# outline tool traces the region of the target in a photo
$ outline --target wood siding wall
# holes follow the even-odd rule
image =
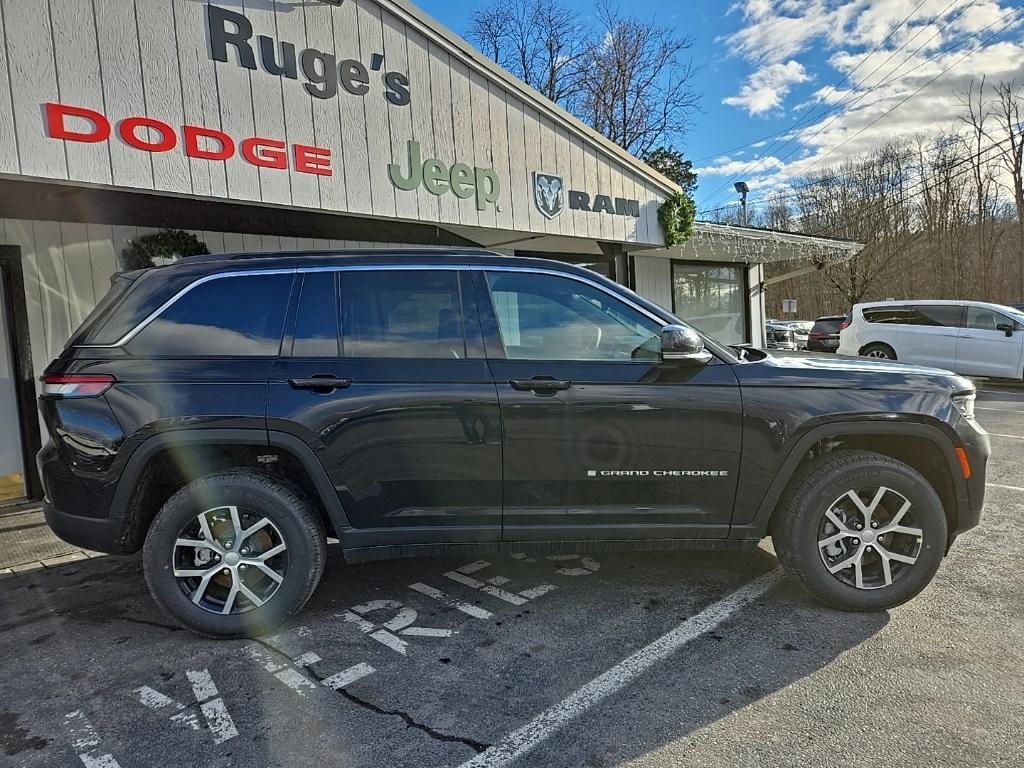
[[[667,189],[563,116],[512,87],[464,52],[465,43],[454,44],[385,0],[347,0],[339,6],[303,0],[219,0],[218,5],[244,14],[253,26],[252,44],[259,62],[257,34],[293,43],[298,51],[310,47],[369,64],[374,54],[384,54],[384,69],[408,74],[412,103],[399,107],[385,99],[379,72],[370,71],[370,92],[360,97],[342,89],[331,99],[314,98],[303,89],[303,75],[294,80],[239,66],[232,46],[226,63],[212,60],[207,33],[207,0],[0,0],[4,45],[0,47],[0,127],[0,173],[244,201],[260,201],[306,208],[625,242],[661,244],[662,236],[656,213]],[[199,125],[225,131],[237,141],[253,135],[330,148],[334,173],[329,177],[253,166],[237,156],[221,161],[188,158],[181,149],[180,125]],[[474,199],[395,189],[387,175],[387,164],[396,160],[404,168],[408,140],[420,142],[424,156],[496,170],[502,189],[497,205],[478,210]],[[640,218],[567,209],[554,219],[543,218],[532,199],[532,172],[562,175],[565,188],[640,200]],[[94,109],[106,115],[116,129],[109,140],[96,143],[66,142],[47,137],[41,109],[49,101]],[[163,120],[180,132],[178,147],[156,155],[129,147],[117,136],[116,122],[135,114]]]

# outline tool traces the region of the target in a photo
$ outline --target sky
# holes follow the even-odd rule
[[[793,177],[831,167],[897,136],[912,136],[956,124],[963,110],[960,99],[973,77],[986,76],[988,84],[1015,79],[1024,87],[1024,0],[675,0],[617,0],[629,13],[668,25],[695,39],[690,53],[700,69],[692,83],[701,96],[701,108],[680,147],[698,170],[700,182],[696,194],[699,218],[710,218],[713,209],[735,205],[734,181],[747,181],[752,205]],[[416,0],[420,6],[451,29],[465,37],[473,9],[487,6],[487,0]],[[594,0],[560,0],[584,16],[593,16]]]

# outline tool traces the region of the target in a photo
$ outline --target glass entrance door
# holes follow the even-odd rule
[[[11,320],[10,309],[7,305],[7,287],[4,282],[5,278],[4,270],[0,267],[0,503],[23,497],[25,493],[21,438],[19,424],[16,382],[13,353],[11,346]]]

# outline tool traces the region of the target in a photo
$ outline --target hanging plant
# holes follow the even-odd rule
[[[155,266],[157,259],[174,259],[210,253],[205,243],[189,232],[173,229],[163,229],[158,232],[145,235],[129,240],[121,253],[121,265],[124,270],[144,269]]]
[[[658,217],[664,232],[666,246],[678,245],[686,241],[693,233],[693,228],[696,212],[695,204],[691,198],[683,192],[677,192],[668,196],[665,201],[658,209]]]

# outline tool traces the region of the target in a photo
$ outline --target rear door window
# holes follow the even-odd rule
[[[915,305],[909,323],[916,326],[949,327],[956,328],[960,326],[963,311],[963,307],[956,305]]]
[[[454,270],[382,270],[378,271],[346,271],[341,276],[341,297],[342,355],[355,358],[398,358],[465,359],[466,355],[458,272]]]
[[[130,354],[146,356],[274,356],[278,354],[293,277],[292,273],[221,277],[196,285],[145,326],[126,346]]]
[[[994,331],[998,330],[998,325],[1003,324],[1014,325],[1014,321],[1005,315],[985,308],[971,306],[967,307],[966,318],[966,327],[975,330],[985,330]]]
[[[303,276],[299,302],[293,334],[292,357],[337,357],[339,353],[339,311],[337,299],[336,272],[310,272]]]
[[[909,323],[914,313],[912,307],[902,306],[894,307],[881,307],[867,308],[863,310],[864,319],[868,322],[872,323],[905,324]]]

